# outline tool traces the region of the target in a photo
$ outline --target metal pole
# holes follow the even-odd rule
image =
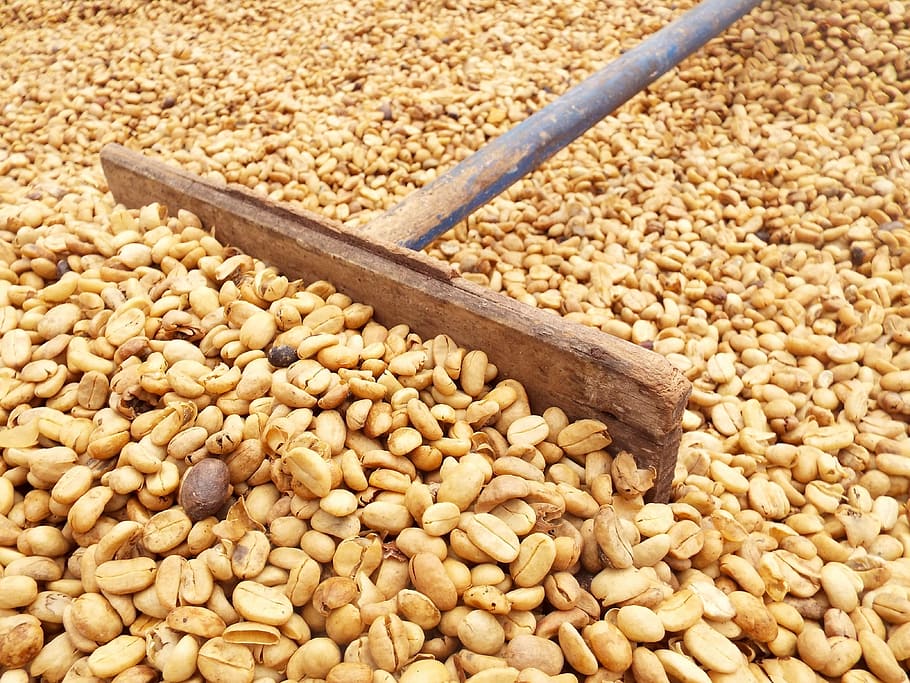
[[[759,4],[761,0],[703,0],[700,4],[568,91],[558,99],[488,144],[426,186],[414,192],[384,214],[359,230],[373,239],[382,239],[415,249],[420,249],[533,170],[554,154]]]

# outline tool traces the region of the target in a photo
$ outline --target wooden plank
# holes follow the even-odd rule
[[[174,213],[181,208],[191,211],[223,241],[280,268],[286,274],[306,280],[327,279],[354,299],[374,306],[377,320],[387,325],[404,322],[425,339],[444,332],[465,347],[485,350],[504,376],[522,381],[536,410],[558,405],[574,418],[591,417],[605,421],[614,439],[614,444],[631,452],[641,466],[653,466],[659,471],[652,499],[667,500],[681,434],[680,419],[691,389],[687,380],[661,356],[638,346],[525,305],[460,278],[447,264],[394,244],[380,244],[346,232],[340,226],[317,215],[272,202],[241,187],[216,184],[113,144],[102,149],[102,164],[115,200],[133,209],[157,200]]]

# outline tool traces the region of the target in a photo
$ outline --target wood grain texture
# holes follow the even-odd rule
[[[447,264],[394,244],[381,244],[347,232],[335,223],[310,212],[294,209],[252,194],[247,188],[214,183],[113,144],[102,149],[102,164],[115,200],[132,209],[155,201],[167,206],[172,214],[181,208],[192,212],[223,241],[276,266],[289,276],[309,281],[325,278],[356,300],[373,305],[377,321],[387,325],[405,323],[425,339],[444,332],[464,347],[483,349],[505,377],[521,380],[536,411],[555,404],[574,418],[592,417],[606,422],[616,446],[632,452],[640,466],[654,466],[659,473],[651,499],[667,500],[681,435],[680,421],[691,387],[688,381],[660,355],[635,345],[525,305],[474,284],[458,276]]]

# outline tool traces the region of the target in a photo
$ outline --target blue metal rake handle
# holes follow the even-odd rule
[[[357,231],[370,238],[394,242],[413,249],[422,248],[538,166],[759,4],[761,0],[703,0],[700,4],[568,91],[559,98],[497,138],[426,186],[414,192],[384,214]]]

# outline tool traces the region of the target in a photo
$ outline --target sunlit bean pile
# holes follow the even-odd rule
[[[366,222],[691,6],[692,2],[257,2],[11,1],[0,6],[0,596],[0,682],[181,681],[447,682],[900,683],[910,663],[910,71],[910,10],[899,0],[768,2],[427,250],[473,280],[525,303],[655,349],[693,382],[670,504],[644,503],[651,476],[596,422],[528,402],[519,383],[498,375],[494,350],[473,348],[471,339],[420,339],[408,329],[406,307],[391,328],[374,322],[371,308],[344,295],[344,282],[302,282],[222,245],[193,215],[152,204],[133,212],[115,206],[97,162],[102,144],[116,141],[208,177],[228,180],[352,225]]]

